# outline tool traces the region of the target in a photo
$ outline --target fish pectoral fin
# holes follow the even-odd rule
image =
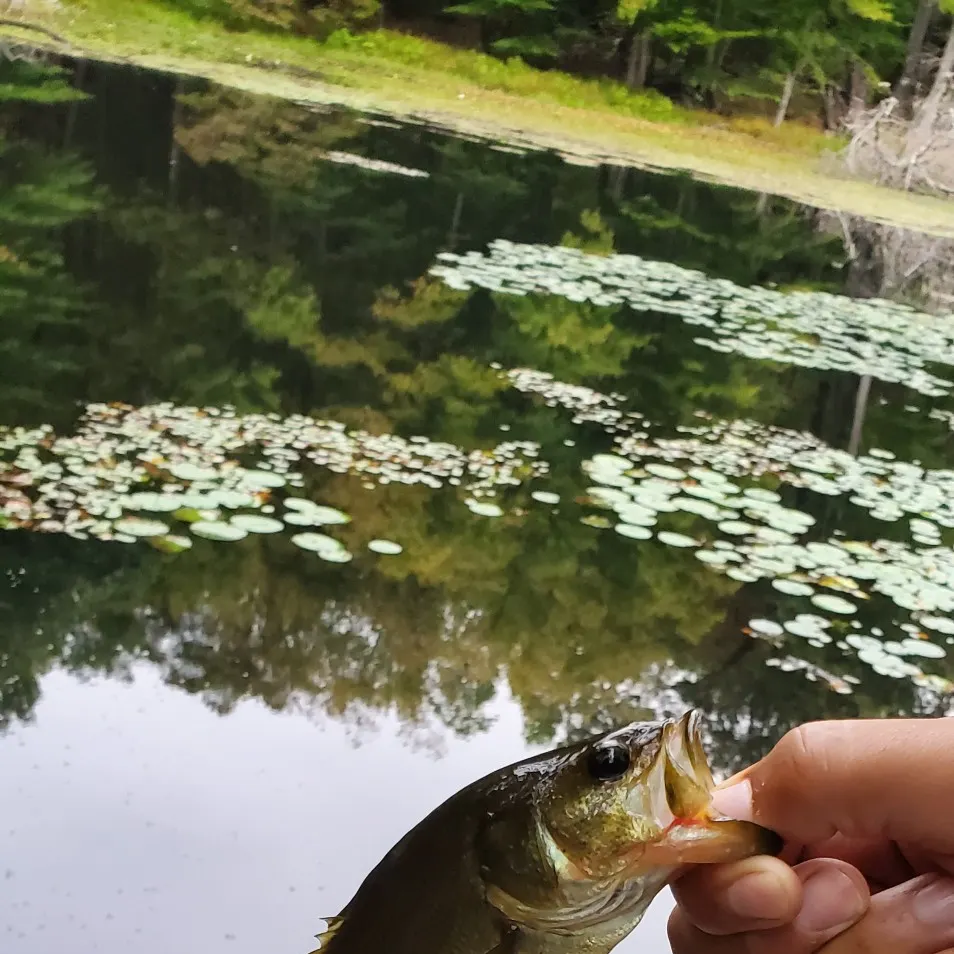
[[[319,948],[309,954],[320,954],[327,951],[329,945],[344,922],[344,918],[340,916],[322,918],[327,924],[326,930],[315,937],[319,942]]]

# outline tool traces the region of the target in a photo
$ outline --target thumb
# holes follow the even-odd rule
[[[954,826],[950,819],[951,793],[954,789],[954,719],[851,720],[808,723],[788,732],[765,758],[728,781],[712,795],[715,809],[728,817],[755,822],[778,832],[789,841],[815,844],[840,833],[848,837],[887,839],[917,845],[934,852],[954,853]]]

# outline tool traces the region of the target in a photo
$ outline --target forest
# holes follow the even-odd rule
[[[608,77],[632,87],[655,90],[677,102],[719,112],[770,116],[779,124],[790,115],[834,130],[854,108],[893,94],[909,116],[915,99],[926,95],[937,79],[945,82],[954,64],[950,0],[800,0],[770,4],[748,0],[702,0],[689,4],[675,0],[364,0],[164,0],[190,14],[222,20],[235,29],[264,28],[326,36],[335,30],[387,29],[427,36],[504,58],[517,57],[534,66],[592,77]]]

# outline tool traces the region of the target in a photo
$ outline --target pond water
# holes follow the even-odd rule
[[[698,706],[707,714],[713,760],[723,774],[759,757],[789,726],[820,717],[948,712],[954,674],[954,448],[954,321],[862,294],[856,264],[817,211],[676,176],[575,164],[340,111],[322,111],[120,67],[17,61],[0,65],[0,599],[0,936],[7,954],[306,951],[386,848],[443,798],[486,771],[570,737]],[[667,950],[664,895],[620,952]]]

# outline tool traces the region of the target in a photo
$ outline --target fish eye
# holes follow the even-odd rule
[[[587,758],[587,766],[590,776],[600,782],[610,782],[615,781],[623,777],[629,769],[631,762],[629,751],[627,747],[618,742],[606,742],[592,749]]]

